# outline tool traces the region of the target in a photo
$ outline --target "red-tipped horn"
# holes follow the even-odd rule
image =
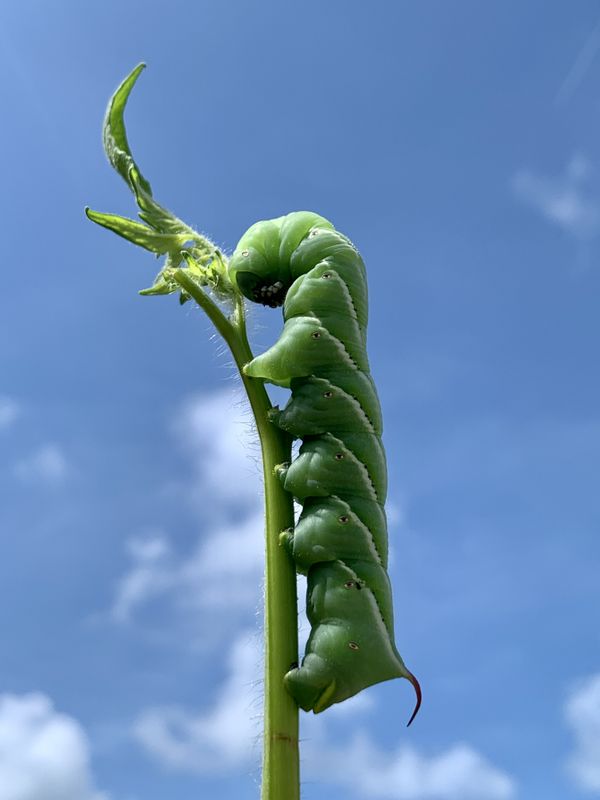
[[[406,726],[409,727],[415,718],[420,708],[422,700],[422,693],[421,688],[419,682],[415,676],[411,672],[407,670],[408,674],[408,679],[412,684],[416,694],[416,704],[413,712]]]

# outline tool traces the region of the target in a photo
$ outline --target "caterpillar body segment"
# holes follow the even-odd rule
[[[409,679],[415,688],[418,700],[409,725],[421,704],[420,685],[405,665],[395,646],[391,590],[386,570],[388,554],[387,527],[384,507],[387,491],[387,469],[383,446],[381,409],[369,368],[366,346],[368,297],[365,266],[355,246],[326,219],[310,212],[299,212],[255,224],[244,234],[229,263],[229,276],[247,298],[274,307],[283,304],[284,326],[278,342],[243,368],[246,375],[291,389],[290,400],[283,409],[271,409],[270,421],[302,441],[297,458],[277,470],[284,487],[304,506],[295,528],[281,533],[280,540],[293,557],[298,571],[307,574],[307,615],[312,628],[302,665],[289,671],[284,678],[288,690],[304,710],[320,712],[371,685],[397,677]]]
[[[352,505],[355,498],[377,502],[382,508],[385,500],[385,480],[383,476],[379,485],[374,484],[374,476],[378,477],[377,471],[384,469],[381,448],[368,454],[367,465],[342,439],[327,433],[317,437],[307,438],[300,448],[298,456],[286,470],[280,470],[280,477],[286,489],[299,501],[303,501],[310,497],[336,495],[348,500]],[[387,552],[387,532],[385,538]],[[376,438],[371,434],[369,440]],[[363,449],[366,443],[361,442]]]
[[[385,540],[376,537],[369,528],[352,509],[349,503],[335,496],[320,498],[308,498],[304,503],[304,507],[295,528],[285,532],[281,538],[282,544],[287,547],[294,559],[298,571],[305,575],[314,564],[328,561],[358,559],[379,564],[385,569]]]

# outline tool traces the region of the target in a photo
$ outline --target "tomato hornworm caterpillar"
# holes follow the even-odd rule
[[[298,571],[307,574],[307,615],[312,629],[301,666],[291,668],[284,678],[288,690],[304,710],[318,713],[376,683],[398,677],[408,678],[417,693],[417,703],[408,725],[413,721],[422,700],[418,681],[406,667],[395,646],[391,592],[387,571],[387,527],[384,506],[387,490],[386,460],[381,440],[382,426],[381,412],[366,353],[367,289],[365,266],[356,248],[324,218],[312,212],[295,212],[281,218],[257,222],[242,237],[230,261],[227,274],[248,299],[274,308],[283,304],[284,328],[276,345],[244,366],[245,375],[291,389],[291,397],[285,408],[271,410],[271,422],[303,442],[298,455],[290,465],[281,465],[278,470],[283,485],[304,507],[295,528],[281,533],[281,542],[291,553]]]

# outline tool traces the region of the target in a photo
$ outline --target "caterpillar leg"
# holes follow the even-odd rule
[[[330,700],[335,692],[336,684],[333,667],[318,655],[312,653],[305,656],[302,666],[290,670],[284,677],[285,686],[300,707],[305,711],[312,711],[318,713],[326,708],[331,704]]]
[[[275,466],[274,473],[284,486],[290,465],[288,462],[284,462]]]
[[[295,529],[291,527],[280,532],[279,537],[279,542],[282,547],[293,557],[294,553],[294,547]]]

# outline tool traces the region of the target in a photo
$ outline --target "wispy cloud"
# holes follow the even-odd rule
[[[111,612],[113,619],[121,623],[129,622],[136,609],[147,602],[152,598],[160,595],[171,588],[175,579],[175,570],[172,564],[172,556],[170,544],[163,534],[153,534],[145,538],[132,538],[125,544],[133,563],[130,569],[117,583]]]
[[[57,712],[48,697],[39,693],[21,695],[0,695],[0,792],[3,800],[109,800],[107,795],[95,789],[90,767],[89,742],[80,724],[71,717]]]
[[[394,751],[386,751],[377,746],[366,732],[362,731],[355,734],[350,743],[338,748],[333,748],[321,742],[310,747],[310,752],[306,756],[311,772],[321,781],[345,787],[360,797],[372,800],[511,800],[516,794],[516,784],[508,774],[494,766],[468,744],[456,744],[436,755],[428,756],[420,754],[414,747],[402,746]]]
[[[4,395],[0,395],[0,430],[10,428],[16,421],[20,415],[21,411],[19,404],[11,397]]]
[[[593,64],[597,56],[600,49],[600,20],[591,31],[583,44],[560,86],[556,96],[556,102],[558,106],[567,103],[575,93],[587,75]]]
[[[223,628],[255,610],[260,601],[262,590],[263,556],[264,547],[263,534],[264,522],[262,512],[255,510],[253,514],[231,524],[223,524],[206,538],[201,538],[189,556],[175,554],[168,539],[162,534],[152,534],[146,538],[136,538],[129,541],[127,546],[132,563],[130,568],[117,584],[112,607],[112,617],[119,622],[128,622],[149,602],[161,597],[174,603],[179,611],[219,610]]]
[[[14,467],[14,473],[21,481],[51,485],[57,485],[62,483],[68,475],[69,469],[67,459],[61,447],[53,442],[41,446],[28,456],[17,462]]]
[[[150,708],[141,715],[134,725],[133,736],[149,754],[160,762],[172,768],[193,773],[223,773],[257,759],[260,724],[260,710],[256,676],[261,674],[260,663],[261,659],[257,640],[251,633],[239,635],[231,649],[228,663],[229,675],[217,694],[214,706],[202,712],[192,712],[179,706]]]
[[[595,792],[600,792],[600,672],[585,679],[571,694],[565,706],[565,718],[575,737],[575,748],[567,763],[568,771],[580,788]]]
[[[456,744],[435,755],[427,756],[408,746],[389,751],[380,748],[363,728],[359,728],[350,741],[340,746],[331,746],[321,724],[317,725],[313,717],[307,717],[309,733],[303,748],[305,771],[308,777],[321,783],[343,787],[351,792],[351,796],[373,800],[512,800],[516,793],[516,784],[508,774],[494,766],[473,748],[465,744]],[[166,766],[179,771],[204,774],[230,772],[236,769],[245,769],[258,758],[259,714],[256,676],[261,674],[260,657],[256,641],[250,634],[244,634],[234,642],[228,661],[229,674],[217,695],[213,707],[199,714],[179,706],[151,708],[141,714],[134,727],[133,736],[150,756]],[[371,706],[359,697],[339,706],[336,718],[347,716],[341,710],[352,712],[353,730],[357,729],[356,716]]]
[[[117,583],[111,613],[115,622],[128,622],[150,602],[160,597],[180,612],[218,610],[221,618],[218,635],[225,633],[255,610],[261,601],[264,552],[264,527],[259,470],[248,454],[258,454],[256,438],[244,411],[234,405],[232,393],[228,391],[189,398],[183,403],[174,423],[174,432],[191,461],[193,478],[182,487],[197,511],[201,527],[210,533],[201,532],[195,545],[186,553],[176,552],[166,535],[161,532],[131,539],[127,546],[131,562],[130,567]]]
[[[569,162],[563,175],[556,177],[539,175],[528,169],[519,170],[514,176],[512,181],[513,189],[518,198],[540,214],[548,221],[580,241],[590,240],[600,233],[600,199],[592,195],[587,184],[592,173],[591,164],[583,157],[575,154]]]
[[[184,401],[175,416],[173,430],[181,445],[192,461],[193,479],[187,490],[190,497],[196,497],[201,511],[206,513],[208,500],[213,509],[230,511],[233,507],[245,511],[250,507],[254,508],[261,503],[258,436],[253,430],[250,413],[241,402],[236,405],[232,390],[217,393],[197,395]]]

